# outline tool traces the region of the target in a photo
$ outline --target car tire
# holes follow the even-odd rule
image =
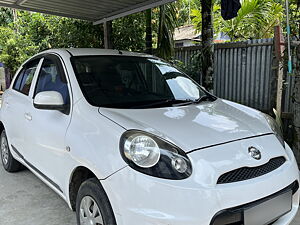
[[[104,190],[99,181],[95,178],[91,178],[82,183],[79,189],[76,201],[76,211],[77,225],[91,224],[98,225],[116,225],[116,222],[114,214],[108,198]]]
[[[0,144],[1,158],[2,164],[4,168],[7,172],[17,172],[23,169],[23,165],[19,162],[13,158],[12,154],[11,154],[7,138],[5,130],[3,130],[0,137]]]

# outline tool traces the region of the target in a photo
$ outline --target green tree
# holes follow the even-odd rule
[[[14,73],[19,66],[28,58],[37,53],[46,49],[53,48],[88,48],[92,47],[99,48],[103,47],[103,30],[102,26],[94,26],[91,22],[74,19],[23,11],[17,10],[17,19],[14,21],[11,10],[1,8],[0,13],[0,45],[2,52],[0,55],[0,61],[2,62]],[[115,48],[136,51],[143,51],[145,48],[145,22],[143,13],[140,13],[126,17],[113,21],[113,40]]]
[[[127,50],[141,52],[145,50],[145,35],[146,23],[144,13],[138,13],[136,14],[130,15],[113,21],[113,44],[114,48],[122,50]]]
[[[159,19],[157,47],[157,55],[162,58],[166,59],[170,59],[173,55],[174,51],[174,41],[173,37],[174,31],[178,24],[177,21],[176,14],[177,16],[176,9],[174,3],[164,5],[160,6],[159,15]]]
[[[283,5],[273,0],[244,0],[242,3],[242,7],[239,11],[237,17],[231,20],[225,21],[220,20],[221,24],[219,30],[229,35],[232,40],[244,40],[265,38],[269,38],[273,37],[274,32],[273,27],[280,24],[284,17],[284,10]]]
[[[15,33],[16,32],[12,29],[7,27],[0,27],[0,44],[2,47],[2,49],[0,57],[0,61],[4,63],[11,71],[13,73],[17,70],[21,63],[23,62],[29,57],[33,55],[38,52],[38,47],[32,42],[27,40],[21,36]]]
[[[93,24],[89,22],[80,20],[73,19],[54,16],[37,13],[33,13],[22,11],[18,11],[18,20],[14,25],[17,29],[19,34],[23,37],[34,42],[38,46],[40,51],[49,48],[58,48],[81,47],[100,47],[103,43],[103,38],[102,33],[98,26],[93,26]]]
[[[291,1],[290,2],[290,19],[291,33],[292,37],[297,38],[299,41],[300,39],[300,0],[293,0]],[[281,3],[284,4],[284,1]]]
[[[221,11],[221,6],[218,4],[214,4],[213,7],[212,15],[213,17],[213,23],[214,31],[215,29],[214,35],[217,35],[217,32],[220,31],[220,27],[223,19],[222,18],[220,15]],[[201,7],[199,7],[191,10],[191,15],[192,23],[197,31],[202,31],[202,12]]]
[[[218,35],[220,32],[224,32],[230,37],[232,41],[239,41],[244,40],[265,38],[269,38],[273,37],[273,26],[281,24],[284,19],[284,2],[281,3],[275,0],[243,0],[242,3],[242,7],[239,11],[237,17],[231,20],[225,21],[221,16],[221,10],[220,1],[215,1],[213,7],[213,17],[214,35]],[[201,7],[192,10],[192,21],[198,31],[202,31],[202,22]],[[293,8],[296,6],[292,6]]]
[[[209,90],[213,90],[213,72],[214,74],[213,68],[214,60],[213,53],[214,55],[213,42],[214,35],[213,18],[213,7],[214,3],[213,0],[201,0],[201,4],[202,12],[201,10],[202,20],[202,29],[201,33],[202,41],[202,61],[201,59],[202,65],[202,85],[208,89]]]
[[[6,8],[0,8],[0,26],[6,26],[11,23],[13,22],[13,16],[12,9]]]

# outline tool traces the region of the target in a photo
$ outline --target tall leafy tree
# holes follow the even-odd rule
[[[223,21],[222,17],[220,15],[221,11],[221,7],[220,4],[213,4],[212,15],[213,21],[214,35],[216,36],[220,30],[221,24]],[[192,23],[197,31],[202,31],[202,12],[201,7],[199,7],[191,9],[191,19]]]
[[[300,100],[300,45],[299,45],[295,48],[294,53],[294,55],[296,59],[297,59],[295,63],[294,74],[293,74],[295,81],[294,80],[294,85],[292,97],[294,104],[293,111],[294,115],[293,120],[293,135],[294,133],[293,142],[293,149],[296,154],[295,154],[299,163],[300,157],[300,104],[299,106]],[[294,38],[296,36],[300,41],[300,12],[299,14],[300,8],[300,0],[294,0],[296,1],[292,1],[291,7],[293,7],[291,11],[292,13],[291,26],[292,24],[292,32]]]
[[[141,52],[145,50],[145,34],[146,24],[145,17],[144,13],[138,13],[136,14],[130,15],[113,21],[113,32],[112,36],[113,40],[113,44],[114,48],[119,49]]]
[[[86,48],[93,47],[103,47],[103,26],[94,26],[91,22],[74,19],[29,12],[23,11],[16,11],[17,15],[15,21],[11,10],[1,8],[0,13],[0,46],[1,48],[0,59],[13,73],[26,59],[40,51],[51,48],[59,48],[82,47]],[[136,51],[143,51],[145,48],[144,38],[145,32],[144,14],[140,13],[113,21],[113,40],[115,48]]]
[[[240,9],[237,17],[231,20],[227,21],[221,20],[221,25],[219,30],[227,34],[233,40],[246,40],[253,39],[268,38],[273,37],[273,27],[280,24],[283,19],[284,15],[284,10],[283,5],[279,3],[274,0],[244,0],[242,3],[242,8]]]
[[[174,31],[178,24],[176,14],[177,16],[177,11],[175,5],[172,3],[160,6],[159,15],[159,21],[157,47],[157,55],[165,59],[169,59],[172,57],[174,50],[174,42],[173,37]]]
[[[297,38],[297,40],[300,40],[300,0],[291,0],[290,3],[290,20],[291,30],[291,34],[293,38]],[[284,4],[284,0],[282,0],[282,4]]]
[[[6,26],[11,23],[13,22],[13,14],[12,9],[6,8],[0,8],[0,26]]]
[[[281,2],[276,0],[242,0],[242,7],[239,11],[237,17],[231,20],[225,21],[221,16],[221,12],[220,1],[215,1],[213,7],[213,16],[214,36],[221,32],[225,33],[230,37],[232,41],[237,41],[253,39],[268,38],[273,37],[273,26],[281,24],[284,18],[284,1]],[[200,31],[202,30],[202,19],[201,8],[192,9],[192,21],[196,29]],[[296,12],[300,14],[297,10],[293,11]],[[290,7],[295,8],[293,5]]]
[[[213,66],[214,60],[213,53],[214,55],[213,44],[214,33],[213,20],[213,0],[201,0],[202,16],[202,30],[201,34],[202,40],[202,85],[208,89],[209,90],[213,90]]]

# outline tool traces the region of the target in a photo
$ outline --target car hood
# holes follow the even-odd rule
[[[273,133],[262,112],[258,111],[242,105],[221,99],[212,102],[208,102],[186,106],[148,109],[121,109],[99,108],[99,113],[128,130],[135,129],[145,131],[161,137],[173,143],[186,152],[219,144],[269,133]]]

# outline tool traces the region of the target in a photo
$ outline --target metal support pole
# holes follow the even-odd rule
[[[111,49],[113,48],[112,41],[112,21],[108,21],[103,23],[104,29],[104,45],[105,49]]]
[[[291,32],[290,23],[289,6],[289,4],[288,0],[286,0],[286,16],[287,30],[287,34],[288,50],[288,73],[292,73],[293,67],[292,69],[292,64],[291,47],[291,43],[290,36]]]
[[[151,55],[153,54],[152,49],[152,9],[148,9],[148,11],[147,9],[145,13],[146,21],[146,53]]]
[[[277,113],[274,114],[277,114],[280,118],[282,114],[282,107],[283,93],[284,73],[284,62],[283,58],[285,49],[285,41],[283,36],[281,27],[279,26],[275,26],[274,29],[274,40],[275,54],[276,58],[275,60],[277,68],[277,82],[276,109]]]

